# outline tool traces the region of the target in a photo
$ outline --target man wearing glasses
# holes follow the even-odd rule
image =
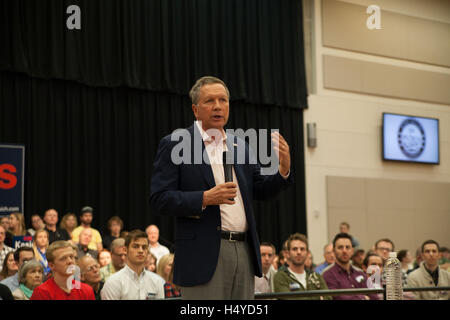
[[[126,257],[126,252],[125,241],[122,237],[114,240],[111,244],[111,262],[105,266],[100,269],[100,273],[102,281],[105,282],[113,274],[122,269],[125,265]]]

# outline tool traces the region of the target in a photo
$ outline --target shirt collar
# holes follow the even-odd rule
[[[214,141],[211,135],[210,137],[207,132],[203,130],[203,129],[200,124],[199,121],[195,121],[195,123],[202,137],[202,140],[209,143]],[[221,141],[225,144],[227,139],[227,136],[224,130],[222,130],[223,135],[222,133]]]
[[[124,268],[127,273],[133,278],[145,277],[144,276],[146,271],[145,267],[143,270],[140,275],[139,277],[138,274],[127,265],[129,264],[125,264]]]
[[[338,269],[338,272],[349,274],[352,274],[354,269],[353,268],[351,264],[350,265],[349,271],[347,273],[347,270],[346,270],[341,266],[337,263],[335,263],[335,267],[336,265]]]

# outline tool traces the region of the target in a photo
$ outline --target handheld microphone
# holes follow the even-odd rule
[[[233,165],[233,161],[231,158],[231,153],[227,152],[223,152],[223,164],[224,170],[225,182],[233,182],[233,176],[232,171]],[[228,200],[234,201],[234,199],[232,198]]]

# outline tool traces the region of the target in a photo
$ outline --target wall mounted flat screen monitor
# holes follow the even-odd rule
[[[383,160],[424,163],[431,164],[439,164],[440,159],[439,152],[439,119],[387,113],[383,113],[383,123],[382,127],[383,137]]]

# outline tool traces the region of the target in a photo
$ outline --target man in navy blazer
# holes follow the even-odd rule
[[[174,283],[181,286],[182,297],[186,299],[254,299],[254,276],[262,276],[260,249],[252,203],[253,199],[264,200],[272,197],[294,182],[290,171],[290,157],[288,144],[278,132],[272,133],[274,148],[278,153],[279,162],[278,173],[271,175],[262,175],[260,167],[248,144],[234,135],[225,133],[224,128],[229,116],[229,92],[223,80],[212,77],[203,77],[197,81],[191,90],[192,108],[197,121],[190,127],[163,138],[160,143],[155,160],[151,183],[150,205],[158,214],[176,216],[175,240]],[[231,152],[233,156],[233,182],[225,182],[221,160],[223,151]]]

